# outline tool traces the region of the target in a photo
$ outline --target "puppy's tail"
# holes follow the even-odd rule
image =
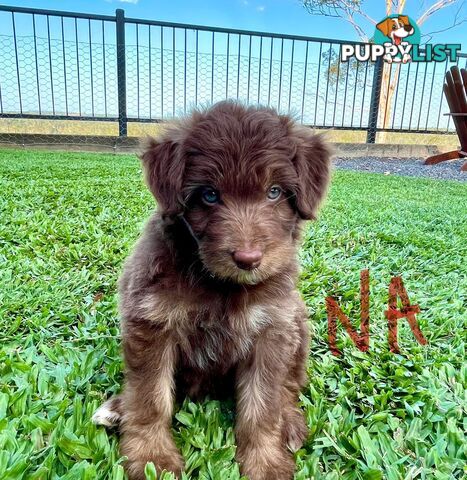
[[[108,428],[117,427],[119,426],[122,416],[122,401],[119,395],[112,397],[101,405],[92,416],[92,422],[97,425],[102,425]]]

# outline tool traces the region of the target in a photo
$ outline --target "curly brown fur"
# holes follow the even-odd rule
[[[96,420],[119,421],[122,434],[121,452],[128,457],[126,467],[131,479],[142,479],[145,462],[153,461],[158,470],[166,469],[179,474],[183,468],[183,460],[172,439],[170,428],[175,394],[201,397],[209,393],[224,394],[232,389],[237,401],[236,439],[238,447],[237,456],[243,473],[253,480],[292,479],[294,468],[292,451],[301,446],[307,434],[304,418],[297,405],[298,394],[306,379],[305,372],[309,338],[306,309],[296,289],[297,273],[296,256],[303,220],[313,219],[328,184],[329,172],[329,151],[320,136],[267,108],[246,108],[236,103],[222,102],[203,112],[197,112],[148,143],[142,159],[148,185],[159,205],[126,265],[119,284],[123,342],[126,371],[124,393],[105,404],[96,414]]]

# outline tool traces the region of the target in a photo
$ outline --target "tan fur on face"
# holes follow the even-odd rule
[[[270,109],[248,108],[225,101],[204,112],[198,112],[167,131],[158,140],[150,140],[142,157],[147,182],[159,205],[159,210],[152,216],[125,267],[119,286],[125,372],[125,387],[122,395],[108,402],[95,418],[96,422],[120,422],[122,454],[128,457],[126,467],[130,480],[143,479],[145,462],[152,461],[159,472],[166,469],[180,475],[184,464],[170,433],[174,399],[189,394],[197,397],[234,395],[237,401],[236,439],[242,472],[252,480],[289,480],[293,477],[294,463],[290,449],[298,449],[308,433],[301,413],[297,406],[299,391],[306,381],[305,368],[309,342],[306,309],[296,290],[298,269],[296,257],[303,220],[314,218],[329,179],[329,150],[321,138]],[[250,271],[242,270],[233,260],[233,250],[259,248],[262,253],[261,264]],[[199,186],[213,185],[221,194],[222,201],[212,207],[200,202]],[[277,183],[284,191],[277,203],[267,198],[268,189]]]

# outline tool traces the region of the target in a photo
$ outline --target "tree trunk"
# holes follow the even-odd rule
[[[396,87],[399,80],[401,64],[399,63],[395,63],[391,64],[385,63],[383,70],[381,89],[381,93],[379,105],[378,124],[378,128],[389,128],[391,123],[392,103]],[[387,138],[387,132],[380,132],[378,136],[379,143],[385,143]]]

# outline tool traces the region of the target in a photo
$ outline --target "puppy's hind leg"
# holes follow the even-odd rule
[[[101,425],[110,428],[119,426],[122,416],[122,403],[121,399],[119,395],[112,397],[101,405],[92,416],[92,422],[97,425]]]

